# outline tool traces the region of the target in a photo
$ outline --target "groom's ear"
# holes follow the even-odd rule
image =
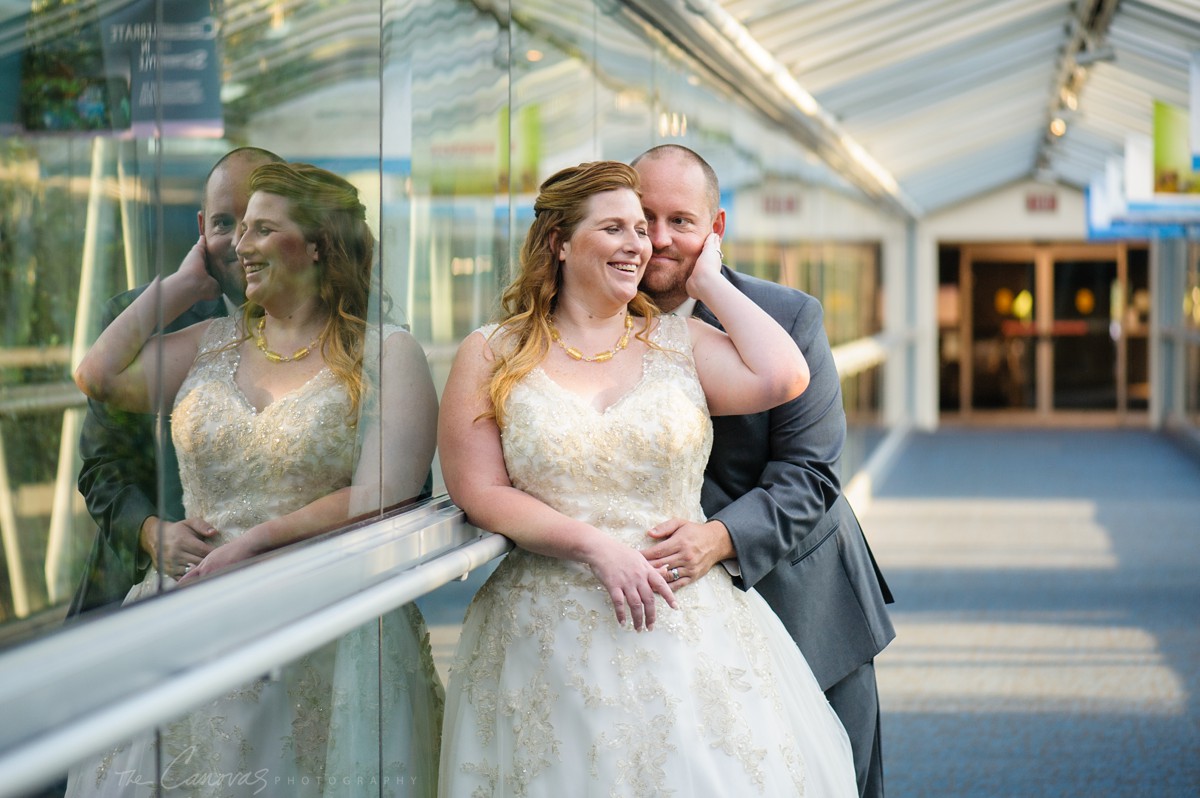
[[[722,238],[724,238],[726,223],[726,214],[723,208],[719,209],[713,221],[713,232]]]

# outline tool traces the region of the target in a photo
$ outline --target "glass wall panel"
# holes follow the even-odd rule
[[[960,249],[954,246],[938,245],[938,283],[937,308],[939,375],[939,411],[962,411],[962,353],[963,345],[961,288],[960,283]]]
[[[399,258],[411,236],[406,226],[384,224],[383,199],[410,191],[411,145],[384,152],[381,133],[385,108],[394,117],[400,102],[381,102],[382,15],[379,1],[292,3],[35,3],[21,60],[23,96],[3,148],[5,218],[4,242],[13,242],[26,266],[3,270],[6,290],[5,399],[39,396],[40,429],[22,416],[4,430],[6,470],[2,493],[24,526],[3,525],[36,545],[6,555],[13,617],[60,622],[76,583],[92,578],[113,607],[149,565],[139,597],[169,587],[183,573],[171,524],[145,524],[152,516],[192,526],[199,540],[214,526],[226,552],[271,525],[261,548],[276,549],[429,495],[437,396],[420,341],[402,329],[431,318],[407,259]],[[273,795],[433,795],[442,697],[420,613],[409,605],[198,708],[104,759],[82,763],[77,776],[91,780],[99,771],[131,783],[206,785],[248,794],[260,783]],[[323,307],[338,304],[367,326],[323,333],[301,348],[279,344],[251,319],[231,348],[213,338],[215,369],[229,351],[228,372],[195,384],[228,384],[232,403],[198,388],[194,411],[178,404],[170,418],[194,435],[216,424],[217,437],[180,438],[182,472],[168,445],[167,417],[103,415],[109,471],[80,483],[96,521],[74,489],[80,455],[92,459],[82,397],[72,390],[69,373],[116,311],[108,297],[183,272],[200,221],[208,249],[200,265],[216,276],[233,263],[233,240],[248,263],[264,262],[263,277],[250,275],[246,293],[269,304],[271,284],[290,286],[279,270],[301,268],[270,244],[287,222],[305,225],[298,209],[318,197],[313,183],[304,186],[275,214],[252,201],[240,226],[247,188],[224,184],[208,170],[227,150],[247,145],[267,149],[290,162],[313,164],[348,181],[358,198],[347,207],[349,230],[370,228],[360,258],[339,267],[337,242],[309,227],[297,234],[312,247],[318,284],[334,284],[338,270],[358,275]],[[124,479],[137,477],[146,506],[123,512],[87,493],[108,479],[116,495],[133,490]],[[167,280],[147,293],[166,325],[180,310]],[[229,305],[214,298],[209,312],[241,318],[240,297],[222,283]],[[345,339],[350,361],[341,367],[325,343]],[[490,244],[495,182],[485,187]],[[326,369],[309,356],[319,342]],[[227,238],[227,262],[213,247]],[[145,443],[130,444],[134,424]],[[191,411],[205,423],[185,426]],[[30,414],[11,401],[8,412]],[[71,83],[52,76],[71,71]]]
[[[1184,373],[1181,377],[1184,381],[1184,413],[1193,430],[1200,429],[1200,244],[1193,242],[1188,247],[1187,271],[1182,304],[1182,323],[1185,339],[1179,342],[1184,352]]]
[[[598,156],[628,162],[655,143],[655,131],[663,124],[656,115],[653,79],[657,61],[656,52],[641,31],[627,24],[619,4],[593,3],[595,18],[594,22],[596,89]]]
[[[323,492],[321,523],[282,506],[268,521],[289,515],[268,548],[337,532],[352,520],[388,514],[444,489],[432,450],[437,398],[459,341],[495,315],[541,181],[560,167],[598,158],[630,159],[657,142],[680,142],[704,154],[721,177],[724,208],[782,185],[854,194],[794,139],[737,98],[729,87],[617,3],[582,0],[322,0],[304,3],[267,0],[134,0],[120,3],[41,1],[5,18],[0,63],[0,302],[0,522],[5,550],[0,580],[0,646],[61,625],[80,584],[99,580],[110,611],[147,572],[151,594],[183,573],[171,526],[196,516],[195,539],[206,540],[209,525],[231,538],[253,526],[198,515],[171,446],[167,415],[114,416],[113,434],[126,441],[135,422],[143,443],[117,451],[117,475],[141,480],[145,506],[121,512],[87,499],[86,402],[71,380],[74,368],[114,314],[110,298],[183,271],[199,225],[228,214],[234,224],[206,237],[242,246],[241,208],[215,213],[208,171],[232,148],[250,146],[333,172],[355,187],[375,243],[367,290],[361,362],[347,370],[363,388],[357,413],[322,417],[347,435],[354,489],[333,505]],[[182,718],[186,735],[163,729],[138,777],[165,780],[171,762],[212,743],[188,738],[221,713],[256,725],[273,744],[234,766],[215,752],[194,773],[248,774],[253,760],[299,795],[320,785],[330,794],[423,794],[437,746],[441,678],[431,678],[421,613],[433,613],[433,656],[444,673],[465,605],[489,568],[436,592]],[[829,338],[835,346],[881,330],[880,243],[829,234],[820,215],[798,228],[788,213],[730,216],[725,254],[734,267],[805,290],[824,302]],[[254,390],[253,373],[303,373],[313,347],[251,317],[228,348],[230,393],[260,425],[290,393],[311,389],[306,379],[275,393]],[[842,382],[852,432],[842,469],[848,479],[875,441],[880,382],[876,368]],[[284,476],[263,465],[246,466],[250,443],[228,450],[226,479],[205,481],[217,507],[278,495]],[[169,323],[178,311],[168,289],[153,289],[153,315]],[[286,466],[318,474],[328,467],[289,453]],[[211,311],[242,314],[214,296]],[[252,294],[271,274],[251,275]],[[854,229],[853,211],[836,226]],[[229,405],[212,420],[229,421]]]
[[[215,796],[283,796],[431,798],[437,794],[437,776],[444,691],[421,612],[411,603],[354,629],[347,634],[232,691],[203,702],[182,715],[75,764],[61,783],[42,795],[67,794],[153,795],[158,793]]]
[[[833,346],[876,334],[882,331],[879,245],[832,242],[813,242],[778,244],[763,241],[739,242],[727,246],[730,261],[740,271],[809,293],[821,300],[825,313],[826,332]]]
[[[1190,242],[1188,249],[1187,270],[1182,301],[1182,320],[1183,328],[1189,332],[1200,332],[1200,242]]]
[[[0,227],[4,313],[3,363],[0,367],[0,527],[4,538],[5,612],[0,638],[6,644],[60,624],[64,616],[117,603],[151,564],[152,534],[139,546],[144,519],[168,505],[182,514],[177,480],[162,480],[174,464],[156,453],[155,438],[163,435],[151,416],[90,411],[71,381],[72,368],[118,309],[107,300],[147,281],[166,263],[177,264],[195,243],[202,185],[212,161],[225,149],[212,140],[220,124],[216,90],[215,48],[206,4],[178,3],[161,16],[167,34],[160,43],[149,31],[156,19],[155,5],[40,2],[1,19],[6,95],[0,120]],[[160,70],[170,92],[165,103],[148,76]],[[94,516],[108,533],[98,536]]]
[[[1054,263],[1053,316],[1054,408],[1059,409],[1096,409],[1115,410],[1117,406],[1116,365],[1116,346],[1113,324],[1120,322],[1113,314],[1120,297],[1116,261],[1079,261],[1058,259]]]
[[[53,608],[69,600],[90,542],[91,527],[82,501],[73,489],[75,451],[84,405],[70,378],[76,312],[82,291],[79,269],[93,173],[100,184],[112,168],[111,148],[83,139],[5,138],[0,154],[4,178],[0,188],[0,247],[3,251],[0,295],[3,306],[0,399],[0,530],[3,534],[4,568],[0,575],[0,613],[4,621],[0,634],[9,643],[62,618]],[[120,229],[111,204],[96,208],[91,250],[121,252]],[[119,259],[108,259],[99,270],[101,282],[109,283],[122,274]],[[64,448],[70,459],[66,475],[60,467]],[[60,476],[68,481],[66,490],[58,490]]]
[[[1150,285],[1149,248],[1144,247],[1129,247],[1127,255],[1128,284],[1121,328],[1126,340],[1127,354],[1126,378],[1127,382],[1127,406],[1129,410],[1148,410],[1150,392],[1149,339],[1151,300]]]
[[[594,4],[586,0],[559,0],[553,3],[536,0],[513,0],[511,80],[511,143],[512,167],[510,187],[514,197],[528,196],[528,205],[542,180],[562,167],[598,158],[599,124],[597,113],[598,79],[595,70]],[[530,219],[517,218],[517,239],[523,238]]]
[[[387,3],[384,60],[383,112],[382,241],[385,286],[418,339],[425,346],[436,387],[443,386],[458,342],[492,316],[499,288],[504,284],[509,256],[509,32],[506,22],[467,3],[413,0]],[[445,493],[435,464],[433,493]]]
[[[1035,283],[1035,265],[1031,262],[1015,262],[975,260],[972,265],[973,293],[971,297],[971,322],[973,391],[971,406],[977,409],[1035,408],[1036,404],[1035,363],[1036,352],[1034,320],[1039,299]]]
[[[476,235],[459,223],[445,225],[469,244],[464,257],[414,252],[412,187],[413,63],[432,63],[415,50],[422,7],[392,3],[386,28],[379,1],[341,0],[302,4],[135,1],[121,4],[40,2],[4,18],[3,84],[18,89],[0,105],[0,228],[4,313],[0,382],[0,515],[5,564],[0,574],[0,640],[7,644],[60,624],[64,616],[114,608],[150,568],[149,593],[181,575],[185,560],[173,526],[187,515],[165,413],[159,420],[87,402],[71,382],[72,369],[120,308],[109,299],[174,273],[195,242],[209,171],[225,153],[240,145],[264,148],[289,161],[312,163],[349,180],[357,189],[369,228],[378,240],[365,305],[364,365],[347,370],[361,375],[364,401],[350,423],[357,489],[347,508],[271,542],[271,547],[429,496],[437,395],[421,349],[430,347],[439,313],[430,297],[465,263],[486,276],[509,227],[496,212],[501,164],[495,156],[465,207],[478,222]],[[505,58],[484,52],[479,76],[492,89],[490,107],[479,104],[479,92],[465,91],[458,104],[488,119],[480,139],[494,146],[507,96]],[[463,31],[465,42],[425,36],[444,51],[475,56],[463,19],[491,21],[472,36],[507,52],[493,18],[461,2],[453,6],[450,30]],[[234,224],[207,228],[208,269],[241,272],[233,252]],[[380,77],[383,31],[409,42],[393,49],[386,95]],[[380,379],[379,356],[395,349],[393,361],[414,364],[404,379]],[[191,533],[203,554],[208,525],[234,535],[238,524],[222,517]],[[420,109],[441,110],[428,97],[443,96],[418,77]],[[164,318],[168,331],[201,318],[198,304],[177,320]],[[447,3],[426,3],[430,25],[443,25]],[[207,302],[205,313],[229,313],[241,297]],[[396,347],[386,335],[401,326],[418,336]],[[460,219],[462,213],[448,202],[429,218]],[[240,208],[216,207],[206,216],[213,226],[221,215],[240,216]],[[214,241],[225,238],[229,263],[216,263]],[[245,484],[269,484],[268,476],[248,467]],[[440,338],[451,345],[462,332],[443,324]],[[380,413],[384,406],[404,406],[404,415]],[[150,314],[174,314],[164,303]],[[259,354],[247,341],[237,351]],[[422,157],[427,165],[445,152]]]
[[[888,431],[882,421],[882,366],[877,366],[842,380],[843,399],[847,415],[847,436],[840,465],[842,478],[844,484],[863,467],[876,448],[884,439]]]
[[[1185,346],[1185,390],[1185,414],[1192,428],[1196,429],[1200,428],[1200,344],[1192,343]]]
[[[300,669],[306,676],[298,680],[304,687],[293,696],[313,703],[308,710],[314,723],[295,734],[292,745],[307,744],[314,785],[322,796],[384,796],[433,798],[437,793],[437,775],[444,696],[442,677],[437,672],[423,615],[410,603],[351,632],[332,645],[288,667],[286,674]],[[303,794],[308,785],[301,780],[296,791],[280,790],[280,794]],[[318,668],[328,668],[330,676],[324,681]],[[321,655],[333,657],[331,662],[318,661]],[[293,786],[278,779],[275,784]]]
[[[826,331],[832,346],[875,335],[882,330],[882,293],[879,278],[879,245],[836,242],[777,244],[767,240],[741,240],[723,245],[728,262],[742,272],[804,291],[818,298],[824,307]],[[847,415],[848,437],[842,460],[842,473],[847,479],[859,469],[884,435],[881,419],[882,385],[878,367],[844,377],[842,381],[843,401]]]

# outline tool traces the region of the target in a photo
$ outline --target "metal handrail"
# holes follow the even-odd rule
[[[505,553],[512,545],[507,539],[471,528],[460,510],[445,498],[400,514],[288,550],[216,578],[135,604],[102,618],[86,621],[0,655],[0,791],[0,796],[19,795],[61,776],[75,762],[229,691],[455,579]]]
[[[0,388],[0,416],[12,416],[31,413],[44,413],[86,406],[86,398],[73,382],[61,382],[30,385],[22,385]]]
[[[894,342],[889,336],[882,334],[854,340],[832,347],[832,352],[839,378],[843,380],[883,364],[887,359]]]

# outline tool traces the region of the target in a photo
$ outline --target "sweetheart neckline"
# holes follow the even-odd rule
[[[589,409],[598,415],[603,416],[607,415],[610,410],[623,402],[637,391],[646,381],[648,376],[647,361],[647,356],[650,350],[648,348],[642,357],[641,373],[637,381],[626,391],[602,409],[598,408],[582,394],[564,386],[549,375],[540,364],[534,367],[533,371],[540,374],[543,378],[558,390],[570,396],[579,404]]]
[[[269,402],[260,409],[248,398],[236,380],[236,373],[241,360],[240,348],[232,348],[231,367],[226,375],[229,383],[238,397],[252,413],[255,418],[260,417],[269,409],[283,401],[289,399],[305,389],[325,373],[332,373],[326,364],[296,388],[291,389]]]

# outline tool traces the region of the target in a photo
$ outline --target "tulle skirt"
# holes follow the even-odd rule
[[[440,774],[442,796],[721,796],[857,796],[850,742],[804,659],[780,621],[757,593],[739,591],[719,567],[676,594],[680,608],[673,611],[660,598],[654,631],[639,633],[617,624],[607,593],[584,567],[518,550],[510,554],[477,595],[468,612],[448,688]]]

